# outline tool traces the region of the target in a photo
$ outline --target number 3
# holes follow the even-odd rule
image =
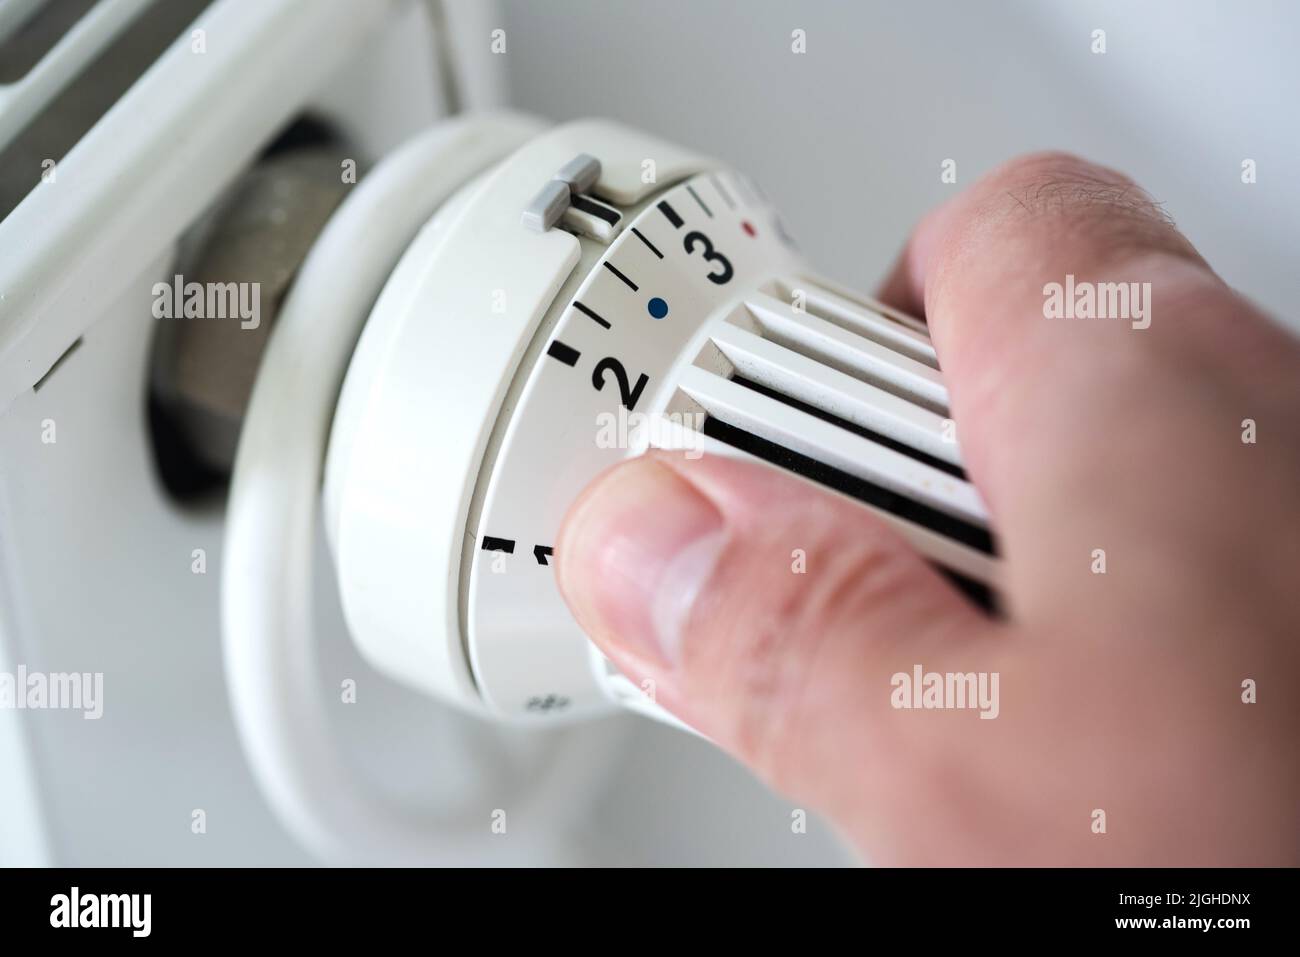
[[[707,277],[714,283],[720,285],[727,283],[733,278],[734,272],[732,265],[724,255],[714,250],[711,240],[704,234],[698,231],[690,231],[683,239],[685,251],[689,254],[694,252],[697,244],[702,244],[704,251],[703,257],[706,262],[717,263],[721,266],[721,272],[710,272]]]

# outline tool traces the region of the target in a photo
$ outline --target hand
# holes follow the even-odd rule
[[[1147,195],[1122,175],[1058,153],[1009,162],[921,223],[881,295],[893,305],[926,318],[943,365],[966,468],[990,509],[1005,561],[1001,618],[979,611],[875,516],[857,504],[767,467],[708,455],[696,460],[659,452],[621,464],[596,480],[570,511],[556,549],[560,584],[579,622],[608,656],[635,681],[653,680],[657,701],[742,760],[789,797],[821,810],[874,862],[896,864],[1296,865],[1300,857],[1300,344],[1219,279]],[[1151,283],[1149,328],[1123,320],[1044,318],[1045,284],[1074,281]],[[924,672],[998,675],[997,718],[981,720],[978,710],[896,709],[894,674]],[[794,550],[806,554],[806,572],[795,572]]]

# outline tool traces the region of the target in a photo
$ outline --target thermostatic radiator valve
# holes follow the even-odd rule
[[[879,513],[975,599],[987,602],[997,569],[985,506],[963,471],[945,385],[924,324],[815,276],[758,188],[741,173],[649,136],[606,122],[578,122],[543,132],[467,184],[437,212],[406,250],[370,315],[349,366],[334,419],[325,476],[326,517],[348,626],[363,653],[378,669],[445,699],[497,717],[546,720],[591,714],[617,703],[672,721],[594,649],[574,622],[556,587],[554,543],[562,516],[586,484],[609,465],[652,446],[764,460],[856,499]]]

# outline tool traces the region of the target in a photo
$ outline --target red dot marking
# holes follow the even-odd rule
[[[748,221],[742,221],[742,228],[750,237],[754,237],[756,235],[756,231],[752,224]]]

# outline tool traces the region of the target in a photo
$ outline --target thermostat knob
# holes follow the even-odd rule
[[[924,324],[817,276],[785,231],[778,213],[745,175],[714,161],[610,122],[568,124],[542,134],[472,183],[435,215],[408,249],[372,311],[346,376],[331,436],[326,482],[327,523],[348,624],[362,652],[382,671],[432,693],[495,717],[554,721],[623,706],[672,720],[596,651],[575,623],[555,585],[555,543],[561,518],[584,486],[612,463],[654,447],[759,459],[853,498],[885,518],[976,601],[990,602],[998,571],[987,510],[963,471],[942,373]]]

